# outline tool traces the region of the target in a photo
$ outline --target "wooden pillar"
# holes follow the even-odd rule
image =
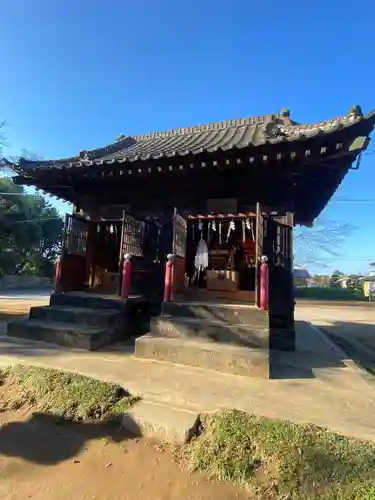
[[[173,277],[173,271],[175,256],[174,254],[168,254],[167,256],[167,260],[165,270],[164,294],[164,302],[168,302],[172,300]]]
[[[131,255],[129,254],[125,254],[122,267],[122,271],[121,294],[121,298],[126,299],[129,297],[131,285],[131,274],[132,270]]]
[[[293,213],[288,213],[281,219],[272,221],[273,230],[271,231],[272,237],[280,250],[277,259],[270,269],[269,319],[270,329],[270,350],[295,351],[294,303],[293,262],[293,248],[292,244],[293,232]]]
[[[55,293],[61,293],[62,291],[62,285],[61,281],[62,275],[62,266],[63,264],[62,253],[58,258],[56,262],[55,275],[55,280],[54,289]]]
[[[267,256],[261,256],[260,273],[260,289],[259,308],[263,310],[268,310],[269,298],[269,279],[268,260]]]

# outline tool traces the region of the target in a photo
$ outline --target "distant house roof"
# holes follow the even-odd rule
[[[366,281],[371,282],[375,282],[375,274],[372,274],[372,273],[367,276],[361,278],[361,281],[365,282]]]
[[[301,268],[294,268],[293,272],[295,280],[296,279],[309,279],[311,276],[307,269]]]

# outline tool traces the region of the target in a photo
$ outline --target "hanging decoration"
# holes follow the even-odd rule
[[[230,233],[235,230],[235,223],[233,219],[232,219],[229,224],[227,235],[227,242],[229,241]]]
[[[246,238],[246,224],[244,220],[240,221],[242,222],[242,241],[245,242]]]
[[[203,237],[203,222],[200,220],[198,224],[198,229],[200,232],[200,236],[202,240]]]
[[[207,225],[207,240],[209,243],[210,239],[210,233],[211,225],[211,221],[209,221]]]
[[[214,219],[211,224],[211,228],[213,232],[216,232],[217,228],[216,227],[216,222]]]
[[[195,240],[195,224],[194,221],[191,225],[192,229],[192,238],[194,242]]]
[[[254,227],[253,222],[249,220],[249,223],[251,231],[253,241],[255,241],[256,238],[255,237]]]
[[[222,242],[222,222],[220,219],[219,224],[219,243],[221,246]]]
[[[207,242],[202,238],[199,242],[198,244],[196,253],[194,263],[195,268],[200,272],[208,267],[208,249]]]

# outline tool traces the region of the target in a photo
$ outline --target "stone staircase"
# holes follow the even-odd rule
[[[91,351],[144,332],[149,330],[149,319],[147,303],[138,295],[125,300],[115,296],[111,297],[81,292],[69,292],[71,293],[60,294],[52,293],[49,306],[31,307],[29,318],[10,322],[7,327],[7,336],[37,340],[64,346],[79,348]]]
[[[150,333],[136,339],[135,357],[164,361],[219,371],[226,373],[269,378],[269,323],[268,314],[251,305],[191,302],[176,302],[164,303],[162,307],[162,315],[151,319]]]

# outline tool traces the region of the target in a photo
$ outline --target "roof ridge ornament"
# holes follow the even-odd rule
[[[348,117],[358,118],[363,117],[362,109],[361,108],[359,105],[354,105],[349,109],[348,114],[347,112]]]
[[[83,151],[80,151],[79,156],[78,154],[79,159],[84,161],[88,161],[92,159],[92,155],[89,151],[85,150],[81,150]]]
[[[264,136],[268,139],[275,138],[286,134],[283,126],[280,125],[277,121],[278,120],[274,120],[267,123],[264,128]]]
[[[282,108],[280,114],[281,117],[286,118],[290,118],[290,110],[287,108]]]
[[[130,137],[123,134],[122,134],[118,136],[117,136],[115,140],[116,142],[120,142],[124,140],[129,138]]]

